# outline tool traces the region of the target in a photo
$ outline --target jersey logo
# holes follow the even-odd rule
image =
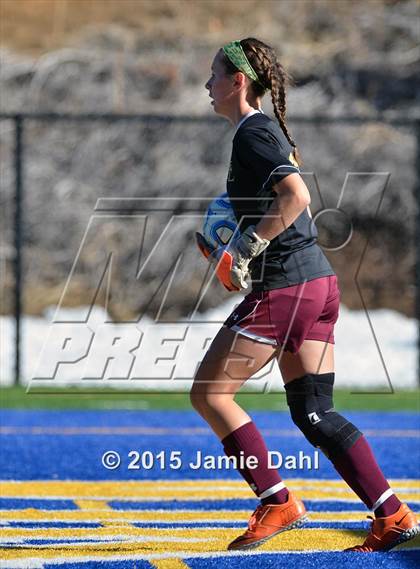
[[[293,153],[292,151],[289,155],[288,159],[294,166],[298,168],[299,167],[298,162],[297,162]]]
[[[231,160],[229,167],[228,175],[227,180],[227,182],[234,182],[235,180],[234,176],[233,175],[232,162]]]

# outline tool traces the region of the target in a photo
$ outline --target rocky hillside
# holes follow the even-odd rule
[[[223,191],[230,154],[232,130],[226,121],[214,118],[204,86],[213,55],[220,45],[233,38],[254,35],[273,45],[296,81],[288,96],[290,127],[303,155],[305,176],[313,197],[312,211],[336,206],[347,172],[370,173],[349,176],[342,208],[351,216],[355,233],[344,249],[327,253],[339,276],[347,306],[362,308],[354,278],[368,240],[359,280],[367,307],[387,306],[412,315],[413,308],[415,139],[413,129],[367,120],[379,112],[389,116],[418,117],[419,63],[417,2],[299,2],[264,2],[100,1],[2,0],[2,64],[0,70],[1,112],[33,112],[169,114],[176,118],[167,122],[133,121],[83,123],[30,121],[25,130],[25,310],[35,315],[59,299],[99,197],[148,197],[170,198],[178,214],[189,214],[191,198],[214,196]],[[126,287],[139,260],[139,226],[135,220],[109,219],[87,236],[65,303],[76,305],[92,301],[111,249],[117,252],[112,271],[112,312],[116,318],[153,310],[160,302],[150,300],[157,286],[157,275],[166,274],[182,252],[178,273],[172,284],[168,319],[187,314],[200,289],[205,269],[191,241],[193,231],[201,224],[198,216],[184,220],[167,244],[142,276],[141,291]],[[13,125],[5,120],[1,125],[2,182],[2,210],[6,215],[2,252],[7,264],[3,313],[11,309],[12,210],[13,190]],[[296,115],[308,117],[321,113],[338,118],[346,113],[366,116],[365,124],[304,124],[292,119]],[[326,246],[339,240],[340,227],[325,218],[319,224],[320,242]],[[159,238],[166,221],[154,222],[142,255]],[[204,300],[203,309],[218,303],[225,293],[215,285]],[[194,124],[174,120],[179,116],[209,117]],[[271,113],[270,99],[265,100],[264,110]]]

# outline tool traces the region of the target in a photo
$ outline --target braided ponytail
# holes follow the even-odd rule
[[[251,87],[256,97],[261,97],[265,94],[266,90],[271,90],[271,96],[275,115],[283,132],[293,149],[294,158],[299,166],[301,162],[300,156],[295,142],[291,136],[286,124],[286,86],[291,83],[291,78],[277,59],[274,49],[270,47],[261,41],[254,38],[246,38],[240,42],[243,50],[256,73],[257,73],[259,81],[252,81]],[[225,57],[224,62],[226,69],[228,73],[234,73],[239,70]]]
[[[301,161],[297,146],[294,140],[291,136],[286,124],[286,87],[287,83],[290,83],[290,78],[276,58],[272,65],[270,73],[271,77],[271,96],[275,115],[288,141],[294,149],[293,152],[294,158],[299,165]]]

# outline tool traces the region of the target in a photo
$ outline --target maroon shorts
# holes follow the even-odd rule
[[[294,286],[265,291],[250,292],[225,321],[224,325],[239,333],[258,341],[280,346],[284,345],[286,350],[297,354],[304,340],[319,340],[334,344],[334,325],[338,318],[340,294],[336,275],[332,275],[314,279]]]

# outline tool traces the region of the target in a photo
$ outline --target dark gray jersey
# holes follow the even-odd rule
[[[271,188],[289,174],[300,172],[293,156],[293,150],[279,125],[263,113],[256,113],[247,118],[237,131],[233,139],[232,155],[227,182],[227,191],[242,232],[249,225],[256,224],[269,208],[276,194]],[[254,261],[251,267],[253,290],[268,290],[285,287],[323,276],[335,274],[323,252],[317,244],[317,230],[306,208],[299,217],[286,229],[273,239],[264,253]]]

